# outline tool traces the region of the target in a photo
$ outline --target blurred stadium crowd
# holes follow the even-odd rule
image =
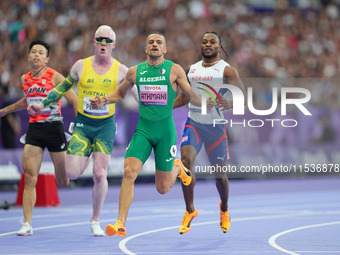
[[[222,44],[229,56],[221,56],[238,70],[242,78],[308,78],[329,79],[327,83],[321,82],[312,87],[313,103],[332,109],[340,109],[340,89],[336,81],[340,74],[340,60],[338,52],[340,47],[340,0],[245,0],[241,1],[209,0],[151,0],[147,1],[127,0],[122,1],[114,0],[23,0],[19,1],[4,0],[0,2],[0,76],[1,86],[8,86],[11,97],[21,97],[20,75],[28,71],[27,58],[29,44],[33,39],[40,38],[52,45],[51,59],[48,65],[66,76],[74,62],[78,59],[86,57],[93,53],[92,41],[94,32],[99,25],[106,24],[112,26],[117,35],[117,45],[113,56],[129,67],[145,60],[145,36],[152,31],[159,31],[165,34],[168,45],[168,52],[166,58],[178,63],[184,68],[200,59],[200,36],[207,31],[215,31],[221,36]],[[270,85],[266,85],[266,89],[256,96],[261,101],[270,91]]]

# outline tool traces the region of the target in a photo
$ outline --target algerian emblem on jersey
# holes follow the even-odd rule
[[[172,145],[170,149],[170,153],[172,157],[175,157],[176,155],[177,149],[176,145]]]
[[[165,74],[166,70],[165,69],[161,69],[160,72],[160,74],[163,74],[161,75]]]

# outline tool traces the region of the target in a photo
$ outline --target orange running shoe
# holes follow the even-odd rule
[[[188,211],[186,211],[182,221],[182,224],[180,228],[179,229],[179,233],[181,234],[189,232],[191,228],[191,223],[194,218],[198,215],[198,212],[196,208],[195,209],[193,213],[188,213]]]
[[[231,223],[228,210],[224,212],[221,209],[221,201],[219,202],[220,212],[220,226],[223,232],[226,233],[229,229],[231,225]]]
[[[107,235],[109,236],[113,236],[117,235],[123,237],[125,237],[127,233],[126,234],[126,229],[122,223],[122,222],[118,220],[114,225],[108,224],[105,229]]]
[[[175,159],[174,164],[175,165],[179,166],[181,168],[181,172],[178,176],[182,181],[182,183],[186,186],[190,185],[190,184],[192,180],[191,171],[186,168],[183,164],[180,159]]]

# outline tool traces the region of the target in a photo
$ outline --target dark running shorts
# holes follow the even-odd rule
[[[64,128],[63,123],[59,121],[54,122],[38,123],[30,123],[29,125],[25,144],[37,146],[43,149],[46,147],[50,152],[59,152],[67,150],[67,141],[64,132]]]

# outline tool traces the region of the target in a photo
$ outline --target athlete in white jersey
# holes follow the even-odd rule
[[[191,66],[189,71],[187,77],[193,89],[199,96],[203,97],[207,97],[211,98],[207,91],[213,96],[215,100],[219,101],[218,97],[222,98],[220,95],[221,93],[224,98],[228,95],[229,90],[221,88],[216,88],[217,85],[222,85],[224,76],[224,70],[226,66],[231,67],[228,63],[223,60],[219,60],[215,64],[210,66],[204,67],[203,60],[201,60]],[[190,110],[189,113],[189,118],[194,121],[198,123],[205,124],[213,124],[213,119],[224,119],[224,114],[218,107],[214,107],[205,114],[202,114],[202,108],[189,103]]]
[[[204,144],[210,163],[216,169],[222,169],[226,166],[228,157],[228,144],[226,132],[226,125],[217,125],[213,126],[213,119],[224,119],[223,111],[232,107],[232,101],[229,101],[225,98],[229,91],[216,85],[229,84],[237,86],[245,93],[245,88],[240,79],[237,71],[226,62],[220,59],[219,53],[222,49],[225,52],[221,45],[220,37],[214,32],[206,32],[201,39],[201,50],[202,60],[191,66],[188,72],[187,77],[195,92],[203,98],[208,98],[207,110],[207,114],[202,114],[202,108],[190,105],[190,109],[189,116],[184,129],[181,146],[181,159],[183,163],[188,169],[192,169],[195,160],[203,144]],[[230,227],[230,219],[228,209],[228,203],[229,185],[226,173],[219,173],[215,176],[216,182],[216,186],[221,200],[219,204],[220,210],[220,227],[225,234]],[[193,197],[195,182],[194,171],[192,171],[193,177],[191,184],[188,186],[182,186],[187,210],[183,219],[182,224],[179,230],[180,234],[187,233],[191,228],[191,221],[198,215],[198,211],[194,206]],[[188,103],[184,95],[180,95],[175,100],[174,107],[178,107]]]

